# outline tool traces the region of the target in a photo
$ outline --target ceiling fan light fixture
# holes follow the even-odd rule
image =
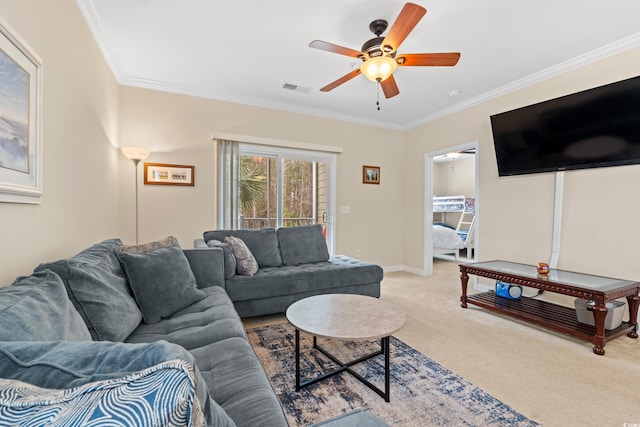
[[[390,76],[391,76],[398,66],[397,62],[392,58],[388,56],[378,56],[376,57],[372,57],[368,59],[361,65],[360,70],[368,79],[374,82],[381,82],[385,80]]]

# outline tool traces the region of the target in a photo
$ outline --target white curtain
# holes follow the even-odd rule
[[[239,191],[240,165],[239,142],[235,141],[217,139],[218,180],[218,229],[239,229]]]

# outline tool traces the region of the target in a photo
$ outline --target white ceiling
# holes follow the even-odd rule
[[[373,19],[386,19],[391,27],[405,2],[398,0],[248,0],[244,1],[194,0],[76,0],[118,81],[123,84],[308,114],[400,130],[408,129],[495,96],[616,53],[640,45],[640,0],[486,0],[435,0],[415,1],[427,9],[427,13],[398,49],[399,53],[461,51],[461,59],[456,67],[399,67],[394,74],[401,94],[388,100],[381,94],[381,111],[376,110],[377,85],[361,75],[328,93],[321,93],[319,89],[359,66],[358,59],[310,48],[309,42],[318,39],[358,50],[366,40],[375,36],[367,28]],[[300,86],[296,91],[284,89],[285,84]],[[450,91],[458,91],[458,97],[449,97]]]

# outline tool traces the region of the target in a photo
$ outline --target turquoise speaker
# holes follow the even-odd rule
[[[523,291],[523,287],[519,285],[514,285],[500,281],[496,281],[495,290],[496,295],[504,298],[516,300],[520,300],[522,296]]]

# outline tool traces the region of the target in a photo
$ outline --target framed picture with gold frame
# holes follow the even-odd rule
[[[372,166],[364,165],[362,168],[362,180],[363,184],[380,184],[380,166]]]
[[[186,186],[194,186],[194,166],[154,163],[144,163],[144,184],[149,185],[163,185]]]

